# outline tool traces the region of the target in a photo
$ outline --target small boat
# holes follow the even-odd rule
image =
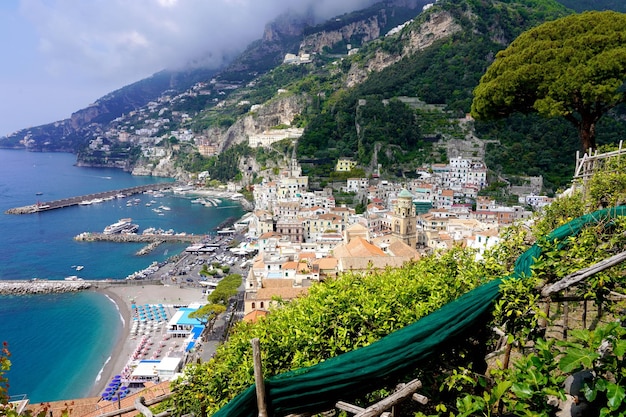
[[[83,281],[83,279],[78,277],[79,276],[74,275],[73,276],[69,276],[65,278],[65,281]]]
[[[76,270],[79,271],[83,269],[85,267],[81,265],[77,265],[79,266],[76,266]]]
[[[43,192],[36,192],[36,195],[43,195]]]

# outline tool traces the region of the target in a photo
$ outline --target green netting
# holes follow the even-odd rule
[[[383,377],[407,373],[418,368],[420,363],[436,351],[438,347],[472,327],[482,314],[490,310],[499,293],[499,285],[505,278],[530,276],[532,264],[542,251],[536,243],[517,259],[513,273],[508,277],[493,280],[467,293],[414,323],[389,335],[370,345],[329,359],[312,367],[295,370],[266,379],[266,393],[269,415],[283,415],[294,413],[319,412],[333,408],[338,400],[350,398],[379,388]],[[586,225],[626,215],[626,205],[615,208],[600,210],[573,220],[550,233],[545,239],[561,241],[576,234]],[[258,415],[254,384],[236,397],[216,413],[214,417],[254,417]]]

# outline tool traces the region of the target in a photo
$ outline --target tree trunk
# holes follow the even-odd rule
[[[596,119],[591,116],[583,116],[582,120],[579,121],[578,126],[578,130],[579,136],[584,153],[585,152],[596,149],[596,144],[595,140],[596,132]]]

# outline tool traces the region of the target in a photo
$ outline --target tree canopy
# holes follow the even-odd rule
[[[522,34],[504,50],[499,52],[476,88],[471,111],[474,117],[484,119],[502,117],[518,112],[526,113],[535,112],[548,117],[562,116],[576,126],[583,150],[594,149],[596,124],[606,112],[625,100],[623,86],[626,75],[626,14],[610,11],[600,12],[588,12],[569,16],[545,23]]]

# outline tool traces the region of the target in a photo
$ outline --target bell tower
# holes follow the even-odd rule
[[[398,195],[397,199],[393,207],[392,213],[390,214],[391,218],[392,235],[398,238],[411,247],[416,248],[417,237],[416,222],[417,219],[415,207],[413,203],[413,196],[404,188]]]

